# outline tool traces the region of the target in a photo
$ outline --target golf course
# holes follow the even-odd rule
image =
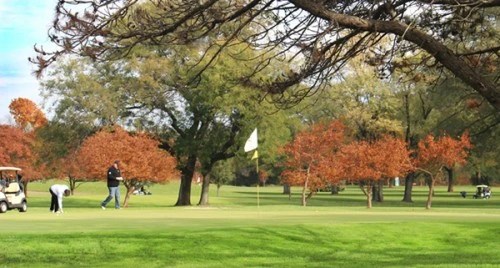
[[[292,197],[282,194],[282,186],[260,187],[258,193],[256,187],[222,186],[218,197],[214,184],[210,190],[210,206],[174,206],[179,184],[154,185],[149,188],[153,195],[133,195],[127,208],[115,210],[111,203],[105,211],[99,205],[108,192],[103,182],[86,183],[77,188],[74,195],[64,198],[64,214],[49,213],[50,195],[47,190],[52,183],[64,183],[63,181],[31,182],[28,188],[28,211],[24,213],[12,210],[0,215],[1,236],[0,267],[242,267],[500,267],[500,202],[495,197],[496,187],[492,188],[493,198],[486,200],[460,197],[459,191],[474,192],[474,186],[456,186],[454,193],[447,193],[445,186],[437,187],[432,209],[424,209],[428,187],[415,186],[413,192],[413,203],[401,202],[404,187],[385,188],[383,203],[375,203],[371,209],[366,209],[366,200],[360,189],[354,185],[348,187],[338,195],[322,192],[313,197],[305,208],[300,205],[300,189],[292,188]],[[201,187],[193,185],[192,203],[196,205]],[[126,191],[122,188],[122,200]]]

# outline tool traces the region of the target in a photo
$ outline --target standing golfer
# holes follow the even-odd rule
[[[108,169],[107,174],[107,185],[109,192],[107,198],[101,203],[101,207],[104,211],[106,209],[106,205],[114,198],[115,198],[115,209],[120,209],[120,199],[119,184],[121,179],[122,181],[121,173],[119,167],[120,160],[116,160],[110,168]]]
[[[63,206],[62,204],[63,196],[69,196],[71,192],[67,185],[53,184],[49,189],[50,194],[51,192],[51,200],[50,211],[54,213],[63,213]]]

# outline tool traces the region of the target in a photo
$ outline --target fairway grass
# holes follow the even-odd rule
[[[50,183],[29,184],[29,208],[27,213],[12,211],[0,215],[0,243],[5,246],[0,251],[0,267],[242,267],[500,267],[500,202],[495,199],[484,200],[462,199],[457,192],[462,190],[473,191],[473,187],[459,187],[456,193],[447,193],[439,187],[431,210],[424,210],[426,188],[415,187],[413,203],[401,203],[403,187],[386,189],[384,203],[375,203],[373,209],[366,209],[364,197],[359,189],[351,187],[337,196],[321,193],[310,201],[307,207],[300,206],[300,195],[294,194],[290,199],[281,193],[282,187],[260,188],[258,208],[255,187],[222,187],[218,198],[212,185],[209,207],[174,207],[178,184],[151,187],[152,196],[133,196],[129,208],[114,210],[111,203],[105,211],[98,206],[107,193],[103,183],[90,183],[82,185],[73,196],[64,199],[65,213],[60,215],[49,213],[50,195],[45,191]],[[199,186],[193,186],[192,203],[199,197]]]

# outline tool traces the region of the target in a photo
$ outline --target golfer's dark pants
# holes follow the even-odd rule
[[[49,189],[49,191],[51,194],[51,200],[50,211],[52,211],[57,212],[59,209],[58,199],[56,194],[53,193],[51,189]]]

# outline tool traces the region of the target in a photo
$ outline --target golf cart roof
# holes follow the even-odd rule
[[[0,171],[21,171],[21,169],[16,167],[0,167]]]
[[[479,188],[490,187],[487,185],[478,185],[475,187]]]

